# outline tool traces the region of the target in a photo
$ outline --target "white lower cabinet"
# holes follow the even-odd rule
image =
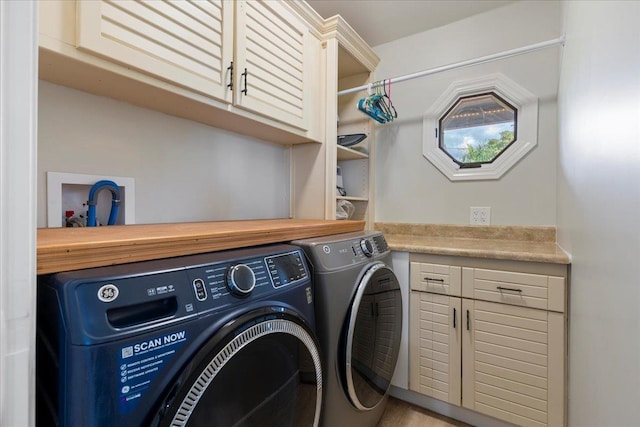
[[[520,426],[563,426],[565,422],[565,361],[566,329],[565,307],[566,277],[515,271],[411,262],[411,274],[409,384],[410,390],[491,416]],[[552,311],[549,306],[561,310]]]

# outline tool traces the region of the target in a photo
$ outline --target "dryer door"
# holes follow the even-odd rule
[[[346,328],[345,363],[344,370],[348,395],[354,406],[361,410],[367,410],[376,407],[384,397],[389,388],[399,353],[402,325],[402,299],[399,283],[393,271],[382,263],[376,263],[367,270],[359,284],[351,307]]]
[[[281,308],[276,308],[277,312],[271,309],[255,311],[229,324],[204,346],[185,370],[161,405],[152,425],[177,427],[184,426],[317,426],[319,418],[322,392],[322,376],[320,360],[316,342],[305,325],[295,316]]]

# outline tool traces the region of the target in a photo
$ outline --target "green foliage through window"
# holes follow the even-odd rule
[[[469,143],[467,146],[467,154],[465,154],[462,160],[463,163],[476,163],[489,162],[495,159],[508,145],[514,141],[514,132],[509,130],[500,132],[500,139],[491,139],[475,147]]]

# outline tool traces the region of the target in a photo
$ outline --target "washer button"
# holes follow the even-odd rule
[[[193,281],[194,290],[196,295],[196,297],[199,301],[203,301],[207,299],[206,288],[203,280],[198,278]]]
[[[256,284],[256,278],[252,269],[245,264],[237,264],[230,267],[227,273],[227,286],[232,293],[237,296],[246,296],[252,292]]]

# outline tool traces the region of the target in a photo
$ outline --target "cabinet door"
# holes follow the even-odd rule
[[[306,49],[306,45],[311,42],[308,30],[301,19],[291,12],[284,2],[256,0],[241,0],[236,3],[236,54],[234,70],[237,84],[234,88],[234,103],[240,107],[302,129],[308,129],[306,114],[303,99],[308,83],[305,68],[310,66],[313,59],[308,56],[315,49]]]
[[[77,1],[78,26],[77,43],[78,48],[123,64],[175,84],[227,102],[232,100],[227,84],[231,81],[229,67],[232,60],[233,38],[233,2],[226,0],[178,1],[118,1]]]
[[[463,343],[463,394],[462,398],[463,406],[521,426],[564,426],[564,331],[563,314],[503,304],[463,299],[463,321],[465,328]]]
[[[410,312],[409,389],[419,393],[457,405],[461,403],[461,298],[422,292],[411,291]]]

